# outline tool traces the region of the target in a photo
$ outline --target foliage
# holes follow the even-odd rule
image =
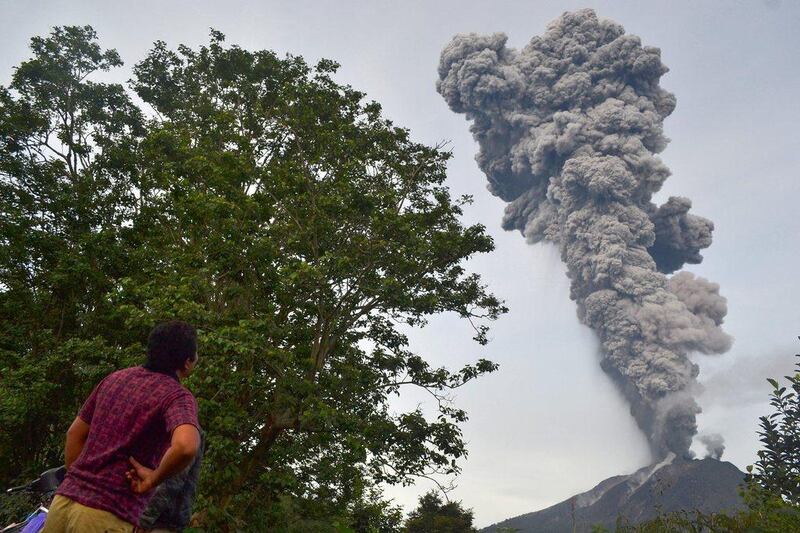
[[[61,460],[64,432],[74,416],[78,399],[86,396],[96,382],[110,370],[130,360],[128,349],[135,340],[120,330],[123,325],[111,301],[115,281],[131,269],[122,242],[133,203],[130,175],[138,136],[143,133],[143,119],[121,86],[91,82],[86,76],[122,64],[115,51],[101,52],[91,27],[56,28],[50,38],[35,38],[30,42],[35,57],[16,68],[9,88],[0,88],[0,322],[0,480],[32,477]]]
[[[213,530],[275,530],[305,521],[362,531],[386,531],[399,515],[373,491],[377,483],[407,483],[419,476],[454,475],[466,450],[459,427],[467,415],[450,402],[448,392],[497,367],[483,358],[456,371],[436,367],[410,349],[405,332],[439,313],[455,313],[474,325],[478,345],[487,342],[487,324],[506,310],[462,264],[472,254],[490,252],[494,245],[482,226],[465,226],[459,221],[468,198],[452,198],[445,184],[447,152],[413,142],[408,131],[381,117],[381,107],[332,79],[338,65],[325,59],[312,68],[301,58],[224,46],[224,36],[213,30],[209,46],[171,50],[161,41],[135,67],[131,87],[153,111],[148,120],[121,86],[91,81],[92,73],[122,65],[116,51],[101,51],[92,28],[65,27],[32,41],[33,58],[16,69],[11,86],[0,89],[0,321],[0,482],[28,477],[61,460],[63,433],[83,399],[107,371],[141,361],[142,345],[150,326],[177,316],[199,325],[201,364],[188,384],[197,396],[209,443],[203,470],[196,525]],[[434,417],[420,409],[397,413],[389,408],[389,400],[407,386],[424,388],[438,401]]]
[[[26,517],[41,504],[35,496],[24,492],[3,495],[0,501],[0,525],[5,526],[9,524],[19,522]]]
[[[418,507],[410,512],[404,526],[404,531],[408,533],[463,533],[478,532],[473,525],[473,510],[464,510],[460,502],[444,502],[436,491],[431,491],[420,497]]]
[[[750,472],[750,477],[768,493],[778,495],[791,504],[800,505],[800,363],[797,363],[795,375],[786,376],[787,386],[781,386],[776,379],[767,379],[773,388],[770,402],[775,410],[772,414],[760,417],[760,428],[759,435],[763,448],[758,453],[759,458]]]

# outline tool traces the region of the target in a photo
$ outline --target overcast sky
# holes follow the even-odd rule
[[[117,48],[127,65],[108,76],[123,83],[155,39],[195,46],[205,42],[212,26],[243,47],[304,55],[311,63],[325,56],[343,64],[337,80],[352,85],[383,105],[387,115],[427,144],[448,141],[455,155],[449,167],[449,184],[455,194],[474,194],[475,202],[466,212],[466,222],[482,222],[495,239],[497,250],[470,263],[511,309],[493,328],[491,344],[482,351],[471,340],[470,330],[453,318],[440,318],[412,337],[413,345],[434,362],[455,367],[483,355],[502,364],[499,371],[460,390],[456,401],[472,415],[464,430],[471,451],[453,496],[474,510],[479,527],[556,503],[613,475],[631,472],[649,461],[646,443],[621,396],[599,368],[598,344],[590,330],[578,322],[558,252],[550,245],[527,246],[520,234],[503,232],[499,225],[504,205],[485,190],[485,178],[473,160],[477,149],[463,115],[454,115],[434,89],[439,52],[456,32],[507,32],[510,46],[522,47],[564,11],[590,6],[662,51],[662,59],[671,70],[661,84],[677,96],[677,108],[664,125],[672,144],[660,155],[674,173],[656,200],[679,194],[693,199],[693,212],[715,221],[714,244],[704,252],[705,261],[688,269],[720,284],[730,306],[725,328],[736,338],[732,351],[721,356],[694,358],[701,365],[700,431],[722,433],[728,446],[724,457],[742,468],[755,461],[757,417],[769,412],[767,377],[790,373],[800,344],[799,230],[800,95],[800,2],[775,0],[681,1],[375,1],[149,1],[0,1],[0,83],[7,84],[13,67],[28,56],[28,38],[46,34],[52,25],[91,24],[98,31],[103,48]],[[408,509],[429,484],[387,491]],[[397,405],[414,405],[423,398],[411,394]]]

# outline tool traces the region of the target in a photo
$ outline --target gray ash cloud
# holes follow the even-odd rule
[[[643,46],[638,36],[627,34],[619,24],[598,17],[589,9],[564,14],[520,51],[506,47],[506,35],[456,35],[441,53],[437,89],[454,112],[466,114],[481,149],[475,159],[487,178],[489,191],[507,202],[503,228],[520,231],[531,244],[547,240],[558,245],[571,282],[571,297],[577,302],[579,318],[599,335],[603,349],[602,368],[617,382],[631,404],[631,412],[649,440],[655,460],[671,452],[687,458],[700,410],[693,396],[699,368],[688,359],[688,352],[721,353],[729,349],[732,340],[720,327],[728,308],[716,284],[683,271],[668,277],[688,263],[700,263],[700,251],[711,244],[713,222],[690,213],[691,201],[674,196],[658,207],[650,200],[671,173],[657,155],[669,143],[663,132],[663,120],[675,110],[675,97],[658,84],[666,71],[658,48]]]
[[[720,460],[725,450],[724,440],[721,435],[717,434],[702,435],[700,438],[701,443],[706,447],[707,453],[706,457]]]

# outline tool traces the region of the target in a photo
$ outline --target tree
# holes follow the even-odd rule
[[[131,340],[120,332],[112,340],[107,332],[121,329],[109,297],[116,281],[131,268],[121,241],[133,209],[130,176],[133,171],[137,140],[143,133],[143,117],[120,85],[91,82],[90,75],[122,64],[117,52],[100,50],[91,27],[55,28],[49,38],[32,38],[33,58],[16,67],[10,86],[0,88],[0,324],[0,480],[36,474],[61,460],[64,431],[75,413],[77,398],[84,397],[103,374],[122,363]]]
[[[465,533],[478,532],[473,525],[473,510],[464,510],[460,502],[444,502],[434,490],[420,497],[418,507],[411,512],[406,520],[404,530],[408,533]]]
[[[411,141],[410,133],[381,117],[380,106],[332,78],[338,65],[325,59],[312,68],[300,58],[225,46],[222,34],[212,31],[210,44],[195,50],[182,46],[173,51],[160,41],[134,69],[131,87],[154,112],[147,121],[119,87],[113,89],[131,126],[100,113],[87,113],[85,122],[101,133],[65,159],[56,154],[36,167],[18,147],[29,123],[20,113],[41,114],[44,103],[4,89],[4,113],[3,186],[9,190],[25,179],[33,198],[49,184],[66,199],[16,208],[12,191],[4,195],[3,212],[21,213],[2,229],[2,281],[3,330],[15,332],[3,342],[3,419],[14,422],[0,449],[4,480],[41,467],[60,451],[61,432],[88,391],[109,368],[136,360],[149,327],[161,320],[178,316],[200,326],[201,366],[188,384],[198,397],[209,444],[201,484],[199,521],[214,530],[280,529],[290,515],[320,523],[353,525],[366,508],[374,509],[376,483],[407,483],[419,476],[454,475],[466,450],[459,427],[467,415],[449,401],[449,391],[497,367],[483,358],[456,371],[435,367],[409,348],[405,332],[439,313],[455,313],[474,325],[478,346],[487,343],[487,324],[506,310],[462,264],[470,255],[492,251],[493,243],[481,225],[465,226],[459,221],[468,198],[452,198],[445,184],[448,152]],[[34,42],[34,62],[61,56],[70,70],[101,54],[100,67],[120,64],[115,52],[100,53],[91,29],[64,28]],[[21,236],[31,219],[61,220],[74,203],[90,221],[77,235],[98,246],[89,252],[78,238],[40,223],[41,241],[58,243],[58,260],[70,266],[66,278],[33,261],[39,249]],[[388,401],[406,387],[423,387],[436,399],[437,413],[390,411]],[[79,302],[38,312],[35,303],[59,301],[52,277],[70,288],[69,297]],[[51,440],[15,447],[42,413],[49,414],[39,430]],[[72,161],[89,152],[96,155],[79,170],[80,183],[61,179]],[[67,36],[76,43],[68,54],[50,52]],[[58,77],[47,83],[91,84],[83,73],[80,78]],[[35,409],[28,407],[31,383],[43,391]],[[56,117],[67,116],[68,98],[54,104]],[[46,330],[48,342],[31,345],[30,340]],[[52,413],[54,393],[69,391]],[[104,137],[111,121],[122,125]],[[28,167],[60,170],[27,172]],[[101,99],[90,91],[88,102]]]
[[[758,454],[759,459],[750,471],[750,477],[768,493],[778,495],[787,502],[793,505],[800,505],[800,363],[797,363],[795,375],[785,376],[788,386],[781,386],[776,379],[771,378],[767,380],[773,388],[770,403],[775,410],[772,414],[760,417],[760,428],[759,435],[763,448]]]

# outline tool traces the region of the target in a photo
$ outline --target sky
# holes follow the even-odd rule
[[[383,105],[386,116],[410,130],[416,140],[430,144],[446,141],[453,154],[447,178],[453,194],[472,194],[475,202],[465,210],[465,223],[483,223],[495,240],[496,251],[470,260],[469,268],[480,273],[493,292],[505,300],[510,312],[493,325],[490,344],[483,349],[471,341],[471,329],[454,317],[436,318],[424,330],[411,333],[412,346],[433,363],[455,368],[483,356],[498,362],[501,370],[459,389],[454,401],[471,415],[463,428],[470,452],[451,497],[474,509],[476,525],[481,526],[557,503],[611,476],[631,472],[649,462],[647,443],[630,416],[626,402],[599,368],[599,345],[592,332],[578,322],[564,268],[553,245],[527,245],[521,235],[500,229],[504,203],[487,192],[485,178],[473,160],[477,150],[464,116],[452,113],[435,89],[439,54],[454,34],[505,32],[512,47],[521,48],[564,11],[590,7],[662,51],[662,61],[671,69],[661,84],[677,96],[677,108],[664,124],[671,143],[660,156],[673,173],[655,200],[660,203],[670,195],[688,196],[693,202],[693,212],[715,221],[714,243],[704,253],[704,262],[686,269],[720,284],[730,306],[724,329],[736,338],[732,350],[720,356],[693,356],[700,367],[700,433],[722,433],[727,447],[724,458],[743,468],[756,460],[758,417],[769,413],[767,378],[791,373],[800,343],[799,233],[800,165],[800,70],[798,66],[800,2],[775,0],[675,1],[479,1],[475,0],[337,1],[150,1],[0,1],[0,83],[7,84],[14,66],[27,57],[29,37],[47,34],[53,25],[90,24],[97,30],[103,48],[117,48],[126,65],[103,78],[123,83],[155,40],[194,46],[207,42],[210,26],[225,33],[229,42],[243,47],[303,55],[311,63],[323,57],[342,63],[336,80],[352,85]],[[387,489],[386,493],[409,510],[431,483],[421,482],[411,487]],[[424,396],[413,392],[396,400],[398,410],[425,401]]]

